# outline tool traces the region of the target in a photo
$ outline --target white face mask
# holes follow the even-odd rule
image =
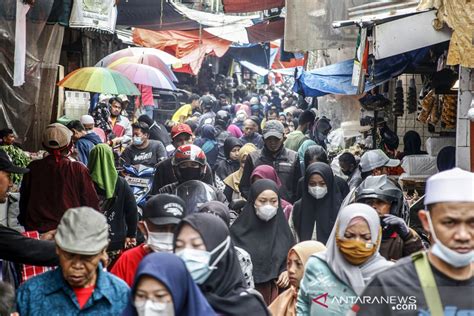
[[[312,195],[315,199],[322,199],[327,193],[327,186],[308,186],[308,193]]]
[[[430,229],[432,235],[435,242],[431,249],[432,254],[439,258],[450,265],[456,268],[465,267],[471,264],[471,262],[474,262],[474,251],[472,250],[467,253],[460,253],[449,248],[440,242],[435,233],[429,212],[427,216]]]
[[[174,307],[172,303],[168,303],[154,302],[150,300],[146,300],[146,302],[135,302],[135,306],[137,311],[138,316],[173,316],[175,315],[174,311]]]
[[[274,217],[276,215],[277,211],[278,208],[268,204],[266,204],[260,207],[255,207],[256,209],[256,213],[257,217],[258,217],[264,221],[268,221]]]
[[[155,252],[165,252],[172,253],[173,251],[173,241],[174,235],[173,233],[165,232],[150,232],[145,222],[145,225],[147,232],[146,244]]]

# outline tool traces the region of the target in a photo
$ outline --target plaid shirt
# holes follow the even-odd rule
[[[21,279],[20,283],[24,283],[25,282],[31,278],[53,269],[53,267],[36,266],[30,265],[22,265],[21,274]],[[25,237],[27,237],[39,240],[40,239],[40,235],[38,231],[29,231],[22,233]]]

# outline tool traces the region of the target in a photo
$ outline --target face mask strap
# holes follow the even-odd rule
[[[209,253],[212,255],[218,252],[220,249],[224,247],[224,248],[219,255],[210,266],[210,269],[216,269],[216,267],[217,263],[221,260],[228,250],[229,250],[231,242],[230,241],[230,236],[228,236],[225,240]]]

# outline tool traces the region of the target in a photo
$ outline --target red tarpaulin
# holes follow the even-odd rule
[[[202,62],[207,54],[213,54],[221,58],[227,51],[231,42],[220,38],[206,32],[197,30],[185,31],[153,31],[136,28],[133,31],[133,42],[140,46],[156,48],[167,52],[181,59],[184,66],[183,69],[178,69],[175,71],[187,72],[195,75],[199,72]]]
[[[285,7],[285,0],[222,0],[224,8],[224,12],[229,13],[238,13],[253,12],[271,9],[274,8]]]
[[[246,28],[247,30],[249,42],[252,43],[267,42],[284,38],[285,19],[278,19],[280,20],[272,21],[262,22]]]

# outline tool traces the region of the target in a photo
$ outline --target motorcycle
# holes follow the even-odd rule
[[[155,172],[155,168],[143,165],[124,165],[123,167],[122,174],[132,190],[141,216],[141,209],[145,203],[150,192],[152,188],[153,180]]]

